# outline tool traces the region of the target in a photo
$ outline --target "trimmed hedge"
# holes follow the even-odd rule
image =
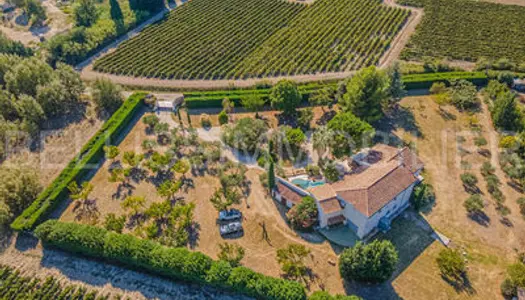
[[[268,102],[271,89],[266,88],[262,89],[227,90],[213,91],[191,92],[184,93],[186,106],[189,108],[218,108],[222,107],[222,100],[227,97],[235,103],[236,107],[241,107],[241,99],[243,96],[255,94],[260,96]],[[453,79],[465,79],[479,86],[484,85],[488,83],[488,78],[484,72],[445,72],[441,73],[428,73],[404,75],[403,80],[407,90],[420,89],[429,89],[434,82],[446,82]],[[316,83],[301,85],[298,87],[304,102],[308,101],[309,96],[315,91],[327,87],[337,88],[337,83],[330,83],[326,84]]]
[[[85,175],[93,169],[93,163],[97,167],[104,154],[103,149],[104,145],[108,144],[118,136],[126,126],[135,113],[141,106],[146,93],[135,93],[128,98],[126,102],[122,105],[102,127],[82,148],[80,152],[69,163],[55,180],[38,196],[36,200],[13,221],[11,228],[15,230],[30,230],[43,221],[68,195],[68,191],[67,187],[70,182],[75,181],[79,182]]]
[[[486,85],[488,83],[488,79],[487,75],[483,72],[447,72],[445,73],[430,73],[420,74],[406,75],[402,77],[404,82],[406,90],[419,89],[429,89],[433,83],[438,82],[447,82],[453,79],[463,79],[469,81],[478,86]]]
[[[266,276],[244,267],[231,268],[227,263],[213,260],[209,257],[199,252],[193,252],[183,248],[170,248],[151,241],[137,238],[130,235],[114,233],[101,228],[87,225],[60,222],[56,220],[50,220],[36,227],[35,233],[45,245],[52,246],[70,252],[83,255],[113,263],[118,263],[134,269],[140,269],[175,280],[179,280],[204,284],[244,294],[259,299],[291,300],[300,299],[306,299],[306,294],[303,286],[297,282]]]

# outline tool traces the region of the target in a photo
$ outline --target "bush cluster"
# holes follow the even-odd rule
[[[148,240],[143,240],[130,235],[114,233],[98,227],[72,223],[65,223],[54,220],[50,220],[36,227],[35,234],[46,244],[67,251],[115,263],[123,264],[130,268],[144,269],[148,271],[171,279],[204,284],[237,292],[259,299],[306,299],[305,291],[302,285],[296,282],[265,276],[245,267],[237,267],[233,268],[226,262],[213,260],[209,257],[199,252],[193,252],[183,248],[169,248]]]
[[[68,193],[67,187],[71,182],[75,181],[79,182],[82,177],[92,170],[94,164],[98,165],[104,154],[103,147],[115,140],[128,123],[135,113],[141,106],[147,93],[134,93],[128,99],[113,115],[102,127],[97,134],[88,141],[83,147],[80,152],[66,167],[60,174],[38,197],[10,226],[15,230],[30,230],[43,221],[46,216],[63,200],[67,197]]]

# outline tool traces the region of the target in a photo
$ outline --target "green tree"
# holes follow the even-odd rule
[[[335,182],[339,180],[339,177],[340,175],[338,170],[333,162],[327,162],[322,168],[323,174],[327,181],[331,182]]]
[[[463,204],[469,215],[475,215],[482,214],[484,209],[484,205],[483,200],[479,194],[475,194],[468,197]]]
[[[458,109],[463,110],[469,110],[476,109],[479,105],[479,100],[477,96],[477,90],[475,85],[468,81],[464,80],[451,80],[450,83],[449,92],[451,101]]]
[[[352,248],[345,249],[340,256],[339,261],[339,268],[342,277],[347,280],[354,280],[363,282],[378,283],[388,280],[392,275],[396,267],[398,260],[398,254],[393,244],[387,240],[380,241],[376,240],[366,245],[359,242]]]
[[[308,256],[312,252],[303,245],[299,244],[291,244],[286,247],[277,250],[277,261],[281,266],[281,270],[288,276],[295,279],[299,279],[304,277],[307,273],[308,269],[304,261]]]
[[[448,92],[446,85],[444,82],[434,82],[429,90],[430,94],[436,95],[443,94]]]
[[[229,243],[220,243],[222,244],[218,244],[220,251],[218,255],[218,259],[229,263],[231,267],[235,268],[241,265],[240,263],[243,258],[244,258],[245,254],[245,250],[243,247]]]
[[[298,106],[299,106],[302,100],[302,97],[299,91],[295,82],[288,80],[281,80],[271,89],[270,96],[270,100],[273,107],[283,112],[285,115],[290,116],[294,115]]]
[[[350,155],[355,151],[362,147],[363,144],[366,143],[366,138],[372,137],[374,133],[374,130],[370,124],[360,119],[350,112],[338,113],[333,119],[328,122],[327,126],[334,134],[332,142],[330,146],[332,150],[333,155],[339,158]]]
[[[225,110],[223,110],[219,113],[218,118],[218,120],[220,125],[224,125],[228,123],[229,119],[228,115]]]
[[[46,118],[45,113],[40,104],[32,97],[24,94],[25,95],[21,95],[16,103],[17,112],[20,118],[33,124],[37,125],[37,128]]]
[[[85,86],[83,82],[80,77],[80,74],[74,70],[71,66],[61,63],[57,63],[55,71],[56,76],[62,85],[64,89],[63,91],[67,100],[66,104],[67,103],[70,105],[77,103],[85,89]]]
[[[397,61],[387,70],[387,74],[389,78],[389,86],[388,91],[389,97],[388,102],[388,106],[391,107],[397,104],[406,94],[406,92],[402,77],[401,67],[398,61]]]
[[[189,171],[191,166],[190,165],[189,161],[186,159],[180,159],[173,165],[172,170],[177,173],[180,174],[183,179],[185,178],[185,174]]]
[[[16,216],[29,206],[37,197],[42,189],[38,175],[34,168],[24,164],[21,161],[15,160],[8,165],[4,165],[0,166],[0,202],[2,214],[2,219],[10,219],[11,216]]]
[[[511,265],[507,268],[507,276],[505,280],[502,284],[501,288],[503,295],[510,299],[517,296],[517,287],[525,288],[525,264],[521,261],[518,262]]]
[[[46,85],[53,79],[53,69],[48,64],[41,60],[34,57],[21,60],[19,63],[11,67],[5,74],[4,79],[6,83],[6,87],[8,91],[17,96],[24,94],[35,97],[37,93],[37,89],[39,85]]]
[[[36,0],[25,0],[26,2],[26,9],[27,15],[31,22],[32,26],[41,26],[47,18],[46,10],[45,9],[40,1]]]
[[[306,230],[311,229],[317,220],[318,210],[315,201],[312,197],[308,196],[302,199],[301,203],[297,204],[292,207],[287,214],[287,217],[292,227],[296,229],[302,230]]]
[[[120,151],[118,147],[110,145],[111,146],[104,146],[103,149],[105,153],[106,158],[112,160],[113,160],[119,155]]]
[[[477,177],[474,174],[470,173],[467,172],[460,175],[460,178],[465,188],[466,189],[470,191],[474,192],[478,190],[476,184],[477,186],[478,181]]]
[[[147,115],[142,118],[142,122],[146,125],[147,125],[149,130],[153,131],[156,126],[156,125],[160,123],[160,120],[158,116],[154,114],[151,114]]]
[[[241,118],[233,125],[229,125],[224,129],[222,137],[223,141],[229,146],[233,148],[253,153],[259,148],[262,141],[268,130],[266,123],[262,120],[251,118]]]
[[[335,135],[333,131],[329,128],[326,126],[320,126],[314,131],[313,136],[313,147],[317,152],[319,157],[323,157],[323,156],[326,152],[332,143]]]
[[[134,217],[138,215],[143,212],[144,207],[145,209],[146,200],[144,197],[138,196],[127,196],[121,204],[121,208],[126,211],[128,211],[131,217]]]
[[[97,19],[98,21],[99,13],[97,7],[94,0],[80,0],[77,4],[74,10],[76,25],[79,26],[89,27],[96,23]]]
[[[263,108],[265,104],[265,99],[260,96],[256,94],[252,94],[241,98],[241,102],[242,106],[246,108],[247,110],[252,111],[256,113],[256,118],[258,118],[258,112]]]
[[[463,277],[466,271],[466,264],[462,256],[458,251],[453,249],[447,248],[448,249],[441,250],[436,260],[442,276],[448,281],[452,282],[459,283],[463,282]]]
[[[332,295],[325,291],[316,291],[307,299],[312,300],[360,300],[362,299],[357,296],[353,295],[342,295],[338,294],[336,295]]]
[[[161,183],[157,189],[158,194],[162,197],[163,197],[167,200],[172,200],[179,191],[182,185],[182,181],[175,181],[167,180],[162,183]]]
[[[326,87],[317,90],[312,93],[308,99],[308,100],[312,106],[321,106],[321,107],[324,112],[324,106],[328,106],[330,109],[335,101],[335,90],[331,87]]]
[[[511,130],[515,131],[520,129],[521,114],[518,109],[516,102],[516,96],[513,92],[507,91],[508,92],[499,93],[496,99],[493,103],[491,110],[491,114],[494,125],[500,129],[507,130]]]
[[[113,83],[109,79],[103,78],[97,78],[92,86],[93,90],[92,94],[94,102],[99,110],[104,110],[111,113],[118,109],[122,104],[124,100],[121,91],[121,87]]]
[[[343,95],[343,99],[339,103],[345,112],[351,112],[356,116],[369,123],[377,121],[383,116],[382,108],[389,96],[389,83],[388,76],[382,71],[377,69],[373,66],[357,71],[354,76],[350,78],[346,87],[346,94]]]
[[[302,129],[305,130],[309,130],[310,128],[310,124],[314,117],[314,113],[312,107],[308,107],[301,110],[299,110],[299,115],[297,119],[297,126]]]
[[[104,228],[109,231],[113,231],[118,233],[122,233],[123,230],[125,225],[126,217],[124,216],[117,217],[114,213],[110,213],[105,217],[104,224]]]
[[[270,160],[268,172],[268,186],[271,192],[276,186],[276,183],[274,166],[274,162],[271,158]]]
[[[298,128],[293,128],[289,126],[280,126],[277,130],[273,132],[271,138],[273,142],[274,149],[272,149],[272,153],[278,153],[281,157],[295,159],[299,153],[303,144],[305,143],[306,137],[302,130]]]
[[[225,210],[228,210],[231,205],[236,204],[240,204],[241,196],[236,189],[230,188],[223,188],[216,189],[216,190],[210,199],[210,201],[214,207],[218,212]]]

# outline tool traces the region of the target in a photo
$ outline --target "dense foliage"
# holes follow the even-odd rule
[[[38,176],[33,167],[16,162],[15,164],[11,163],[0,166],[0,234],[2,231],[2,227],[10,222],[14,216],[19,215],[24,209],[28,207],[42,189],[40,185]]]
[[[460,283],[462,282],[466,271],[466,265],[465,261],[461,255],[458,250],[452,249],[443,249],[439,254],[436,260],[442,276],[449,282]]]
[[[343,251],[339,259],[339,266],[341,275],[344,279],[357,281],[374,283],[383,282],[389,279],[395,270],[398,260],[398,254],[394,246],[390,241],[384,240],[383,241],[376,240],[366,245],[359,242],[352,248],[348,248]]]
[[[30,230],[43,221],[46,216],[62,201],[67,198],[68,192],[67,186],[74,181],[80,181],[82,177],[90,171],[92,166],[89,164],[98,164],[104,155],[103,149],[106,144],[110,144],[122,131],[140,107],[146,94],[144,93],[135,93],[129,97],[127,101],[122,105],[102,127],[97,134],[88,141],[83,147],[80,152],[66,167],[60,174],[38,197],[10,226],[16,230]]]
[[[511,265],[507,269],[507,274],[506,278],[501,285],[501,290],[503,295],[509,299],[514,298],[512,297],[517,297],[517,287],[525,288],[525,263],[521,260],[517,260],[519,261]]]
[[[292,227],[296,229],[303,230],[311,229],[317,220],[318,210],[315,201],[312,197],[308,196],[302,199],[301,203],[293,206],[287,214],[287,217]]]
[[[371,140],[369,138],[373,136],[374,130],[371,125],[355,116],[350,111],[345,113],[338,113],[333,119],[329,121],[327,126],[334,133],[332,142],[331,142],[330,147],[335,157],[343,157],[351,154],[365,144]]]
[[[36,235],[43,241],[45,245],[56,247],[63,250],[135,268],[142,269],[175,280],[181,280],[203,284],[207,284],[241,293],[260,299],[284,299],[288,300],[297,299],[306,299],[304,287],[298,283],[262,275],[244,267],[237,267],[233,268],[227,263],[214,261],[207,256],[199,252],[192,252],[184,248],[169,248],[151,241],[139,239],[129,235],[114,233],[101,228],[71,223],[63,223],[52,220],[44,223],[35,230]]]
[[[86,288],[81,286],[71,285],[60,283],[59,279],[52,277],[48,277],[44,280],[23,275],[21,272],[13,268],[5,266],[0,266],[0,298],[3,299],[86,299],[97,300],[120,299],[119,295],[99,294],[95,291],[91,291]]]
[[[357,1],[339,0],[334,1],[320,0],[309,6],[282,1],[266,0],[262,1],[216,0],[209,1],[197,0],[173,11],[165,21],[149,28],[139,36],[123,44],[117,51],[98,60],[94,68],[99,71],[126,75],[181,79],[206,79],[239,78],[331,72],[353,69],[376,64],[408,17],[409,10],[388,7],[376,0],[361,0]],[[166,52],[167,45],[178,45]]]
[[[228,146],[251,153],[254,153],[260,144],[264,141],[264,137],[269,128],[263,120],[248,118],[242,118],[236,122],[236,123],[224,128],[222,139]]]
[[[3,86],[0,90],[0,160],[2,159],[5,151],[28,143],[30,137],[36,137],[46,119],[66,114],[78,109],[80,97],[84,90],[84,86],[78,74],[70,67],[60,63],[55,70],[41,60],[35,57],[23,58],[14,55],[0,54],[0,82]],[[9,132],[18,132],[16,136]]]
[[[24,57],[33,55],[33,50],[30,48],[26,47],[20,42],[11,40],[2,32],[0,32],[0,53],[18,55],[18,56],[22,56]]]
[[[49,60],[53,65],[58,62],[62,62],[74,65],[81,62],[97,51],[150,17],[152,13],[157,11],[162,8],[163,3],[159,1],[149,1],[155,4],[144,8],[140,5],[134,5],[136,1],[124,1],[120,0],[102,1],[97,1],[83,0],[75,6],[75,17],[77,25],[70,30],[64,33],[56,35],[45,44],[45,48],[49,51]]]
[[[525,53],[523,49],[525,45],[525,32],[521,29],[525,28],[525,7],[511,5],[495,4],[482,1],[458,0],[401,0],[397,3],[424,7],[425,14],[421,23],[402,54],[406,58],[416,58],[420,59],[425,56],[440,57],[448,57],[454,59],[474,61],[482,57],[497,58],[507,57],[516,63],[525,62]]]

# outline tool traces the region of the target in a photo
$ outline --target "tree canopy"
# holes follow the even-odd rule
[[[302,97],[299,91],[295,82],[288,80],[281,80],[271,89],[270,98],[271,103],[274,108],[282,111],[286,115],[290,116],[295,114],[297,108],[300,104],[302,100]]]
[[[375,122],[383,116],[383,112],[382,108],[389,96],[389,79],[386,73],[372,66],[361,70],[348,80],[346,87],[346,92],[339,103],[345,112],[351,112],[356,116],[369,123]]]
[[[333,132],[333,138],[330,147],[334,156],[340,158],[351,154],[358,149],[363,146],[363,144],[367,142],[367,139],[373,136],[374,130],[372,126],[366,122],[360,119],[350,112],[343,113],[339,113],[331,120],[327,124],[328,128]]]
[[[340,256],[339,261],[339,265],[341,276],[345,279],[373,283],[379,283],[388,280],[392,275],[396,267],[398,260],[398,254],[394,246],[390,241],[384,240],[382,241],[376,240],[366,245],[359,241],[354,247],[345,249]]]

